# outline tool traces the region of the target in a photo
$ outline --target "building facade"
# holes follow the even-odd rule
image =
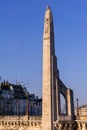
[[[15,84],[9,84],[11,83],[5,81],[1,83],[0,86],[0,116],[23,116],[27,115],[34,116],[41,116],[42,114],[42,99],[37,99],[39,98],[34,96],[36,95],[32,94],[29,94],[26,88],[19,84],[13,85]]]
[[[17,85],[11,84],[8,82],[5,81],[1,83],[0,86],[0,114],[1,116],[8,115],[6,116],[11,115],[25,115],[26,113],[26,106],[27,92],[25,94],[25,92],[21,85]]]

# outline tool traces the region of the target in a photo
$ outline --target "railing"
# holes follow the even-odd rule
[[[7,126],[32,126],[30,127],[35,126],[42,126],[42,118],[40,117],[34,116],[28,117],[30,118],[26,117],[20,117],[20,118],[16,116],[15,117],[13,116],[6,116],[4,117],[0,117],[0,125]]]

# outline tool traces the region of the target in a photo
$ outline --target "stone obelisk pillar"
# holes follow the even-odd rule
[[[57,111],[56,108],[56,90],[55,91],[54,87],[56,88],[56,82],[54,74],[54,72],[56,76],[57,67],[57,63],[56,60],[54,44],[54,33],[53,20],[52,13],[50,7],[47,7],[45,14],[44,25],[43,43],[43,70],[42,74],[43,72],[42,87],[42,118],[43,130],[54,130],[54,128],[53,124],[54,120],[56,120],[57,113],[55,112]]]

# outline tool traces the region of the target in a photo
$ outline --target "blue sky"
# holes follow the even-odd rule
[[[40,97],[41,97],[41,91],[42,69],[42,52],[43,32],[44,16],[45,10],[47,5],[50,5],[51,9],[52,9],[54,21],[55,39],[56,54],[58,59],[58,67],[60,72],[60,76],[63,81],[66,85],[68,87],[74,90],[74,99],[76,103],[76,98],[79,98],[79,103],[80,105],[87,104],[87,100],[86,102],[87,96],[87,0],[71,0],[73,1],[67,0],[13,0],[3,0],[1,1],[0,2],[0,75],[2,78],[2,80],[7,80],[12,83],[14,83],[18,80],[21,84],[23,80],[25,85],[31,93],[34,93]]]

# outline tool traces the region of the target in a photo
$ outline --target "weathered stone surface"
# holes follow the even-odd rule
[[[55,55],[54,50],[54,37],[53,22],[52,13],[50,9],[51,8],[47,8],[46,12],[45,13],[44,27],[43,44],[43,75],[42,88],[42,92],[43,96],[42,94],[43,99],[42,108],[42,116],[43,130],[53,130],[54,128],[53,123],[55,118],[57,118],[54,116],[57,116],[56,109],[55,104],[56,106],[56,94],[54,95],[54,87],[55,83],[54,74],[53,75],[54,71],[54,65],[53,60],[55,59],[53,59]],[[55,98],[55,102],[54,100]],[[56,93],[56,90],[55,92]]]

